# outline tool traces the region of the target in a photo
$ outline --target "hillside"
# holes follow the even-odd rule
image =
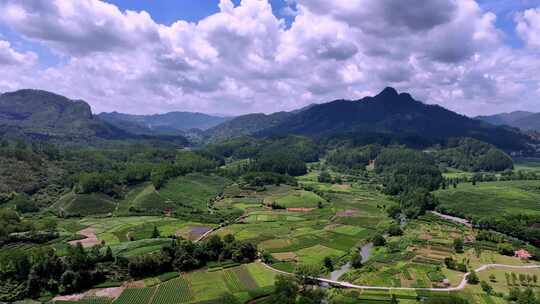
[[[345,133],[351,133],[355,136],[363,134],[378,134],[382,136],[419,138],[423,141],[434,143],[443,141],[451,137],[470,137],[490,143],[507,150],[522,150],[529,137],[516,130],[501,126],[496,126],[458,114],[437,105],[428,105],[414,99],[407,93],[398,94],[394,88],[387,88],[377,95],[357,100],[337,100],[328,103],[317,105],[295,115],[288,116],[282,123],[262,131],[261,135],[274,135],[295,134],[316,137],[330,137]]]
[[[535,131],[540,131],[540,113],[536,113],[532,114],[514,121],[512,125],[516,127],[526,131],[530,130]]]
[[[208,115],[203,113],[181,112],[171,112],[163,114],[145,115],[133,115],[114,112],[109,113],[101,113],[96,115],[101,119],[129,132],[136,134],[183,134],[183,131],[194,129],[206,130],[219,124],[229,120],[231,118]]]
[[[242,115],[207,130],[204,134],[208,141],[213,142],[241,136],[250,135],[269,128],[277,126],[286,121],[286,120],[295,114],[288,112],[279,112],[268,115],[261,113]]]
[[[524,131],[540,131],[540,113],[535,113],[523,111],[517,111],[509,113],[504,113],[487,116],[479,116],[475,118],[495,125],[506,125],[518,128]]]
[[[506,113],[502,113],[493,115],[479,116],[475,117],[475,119],[477,119],[496,125],[502,125],[504,124],[512,126],[513,122],[526,117],[534,114],[535,113],[524,111],[513,111],[515,112]]]
[[[45,91],[25,89],[0,95],[0,132],[9,137],[17,136],[18,137],[44,139],[54,139],[63,138],[71,140],[85,140],[93,138],[110,139],[129,138],[129,134],[113,126],[95,118],[92,114],[90,106],[82,100],[72,100],[60,95]]]
[[[40,90],[25,89],[0,95],[0,136],[10,139],[45,140],[61,144],[94,144],[112,140],[149,140],[172,141],[182,144],[187,144],[187,140],[180,136],[163,136],[159,137],[147,136],[139,136],[117,127],[94,116],[89,105],[81,100],[72,100],[57,94]]]

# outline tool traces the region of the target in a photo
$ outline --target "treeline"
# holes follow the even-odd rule
[[[5,141],[0,141],[0,204],[8,202],[25,194],[38,206],[46,206],[57,200],[64,193],[72,189],[79,193],[89,193],[100,192],[115,197],[120,197],[125,193],[125,187],[147,181],[152,181],[158,189],[169,179],[176,176],[189,173],[216,169],[220,162],[199,151],[179,151],[175,149],[156,148],[143,144],[126,144],[120,148],[73,148],[57,147],[48,143],[34,142],[28,144],[22,141],[11,142]]]
[[[21,249],[7,250],[0,253],[0,281],[2,281],[2,291],[0,295],[0,301],[14,301],[29,297],[34,299],[47,292],[52,294],[77,292],[91,287],[96,284],[103,282],[115,267],[113,263],[114,259],[111,249],[94,246],[91,250],[86,250],[79,244],[75,246],[70,246],[63,257],[58,256],[55,250],[48,248],[43,248],[27,251]]]
[[[212,236],[208,240],[197,243],[182,239],[173,239],[170,245],[163,247],[158,253],[150,253],[130,258],[126,258],[114,255],[110,247],[99,245],[86,250],[79,243],[75,246],[69,246],[65,255],[59,256],[56,251],[50,248],[40,248],[27,251],[20,249],[8,249],[0,252],[0,280],[2,284],[0,291],[0,301],[6,301],[10,302],[27,298],[36,298],[47,293],[52,294],[63,294],[76,293],[107,281],[121,281],[157,275],[172,271],[187,271],[204,267],[207,263],[215,261],[230,261],[238,263],[248,263],[254,261],[257,257],[257,247],[249,242],[238,241],[231,235],[227,235],[223,239],[218,236]]]
[[[156,275],[166,272],[175,271],[189,271],[203,267],[210,262],[231,260],[238,263],[248,263],[254,261],[257,257],[257,247],[252,243],[235,240],[234,236],[230,235],[226,235],[223,239],[215,235],[202,242],[196,243],[186,240],[173,240],[170,245],[163,247],[160,252],[130,259],[128,266],[130,277],[139,278]]]
[[[201,151],[204,155],[208,155],[221,162],[222,165],[247,160],[238,165],[227,165],[220,169],[221,174],[233,179],[241,179],[253,185],[272,184],[283,183],[292,184],[296,183],[290,178],[294,176],[299,176],[307,173],[307,162],[313,162],[318,161],[321,150],[315,142],[309,138],[297,136],[289,136],[273,138],[261,139],[245,137],[229,140],[218,144],[210,145]]]
[[[151,181],[157,190],[161,188],[169,179],[194,172],[210,171],[214,169],[218,166],[217,162],[191,151],[181,151],[176,153],[174,160],[165,162],[155,163],[123,163],[108,171],[102,171],[85,173],[81,173],[78,178],[78,182],[76,186],[76,191],[80,193],[86,193],[99,192],[111,195],[118,195],[121,189],[115,189],[121,185],[132,185],[147,181]]]
[[[330,152],[326,159],[328,165],[339,171],[352,173],[360,171],[365,171],[365,167],[373,160],[378,156],[382,149],[381,145],[376,144],[372,145],[368,145],[360,147],[351,147],[353,148],[342,147]]]
[[[387,148],[382,150],[375,161],[375,171],[381,175],[384,187],[383,192],[392,195],[397,195],[397,200],[399,204],[388,208],[387,211],[390,216],[396,219],[401,215],[411,218],[415,218],[424,214],[428,210],[432,210],[438,205],[438,201],[431,193],[431,191],[438,189],[443,180],[442,175],[436,164],[434,159],[429,155],[421,151],[404,148]]]
[[[404,148],[387,148],[382,150],[375,162],[375,171],[383,176],[384,192],[391,195],[396,195],[414,189],[424,189],[428,191],[432,191],[438,189],[442,181],[442,175],[433,158],[429,155],[420,151]]]
[[[438,206],[437,211],[447,214],[468,219],[472,222],[473,226],[479,229],[489,230],[493,230],[503,234],[532,244],[535,246],[540,247],[540,216],[532,214],[506,214],[498,216],[484,217],[472,217],[463,210],[460,209]],[[500,242],[500,235],[494,236],[486,236],[487,231],[480,238],[494,242]],[[536,254],[538,258],[540,258],[540,254]]]
[[[434,155],[438,162],[443,163],[449,167],[471,172],[486,171],[491,171],[493,172],[513,169],[513,162],[510,156],[498,149],[494,146],[478,140],[470,138],[450,138],[445,146],[439,147],[435,150]]]
[[[54,218],[32,219],[33,220],[21,218],[15,210],[4,208],[0,209],[0,210],[0,246],[12,243],[29,243],[42,244],[59,237],[57,230],[56,232],[57,222]]]

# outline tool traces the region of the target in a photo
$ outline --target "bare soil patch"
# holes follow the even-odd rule
[[[341,190],[347,190],[351,188],[351,185],[349,184],[335,184],[331,186],[333,187],[331,188],[335,188]]]
[[[271,255],[276,259],[280,261],[296,261],[297,259],[297,255],[293,252],[283,252],[281,253],[272,253]]]
[[[85,238],[80,240],[75,240],[67,242],[71,245],[75,245],[80,242],[82,246],[86,248],[87,247],[91,247],[97,245],[101,243],[97,237],[95,233],[95,229],[90,227],[88,227],[78,232],[78,234],[85,236]]]
[[[212,229],[208,227],[198,226],[188,226],[190,227],[185,227],[176,231],[176,236],[181,236],[189,240],[196,240],[206,233]]]
[[[336,214],[336,216],[341,217],[354,217],[358,216],[359,212],[359,210],[353,209],[348,209],[350,210],[338,211]]]
[[[301,208],[287,208],[287,211],[290,212],[309,212],[315,209],[316,208],[303,208],[299,207]]]
[[[420,235],[419,238],[419,239],[424,240],[429,240],[433,239],[433,236],[432,235],[427,233],[424,233]]]
[[[144,280],[139,280],[135,281],[129,281],[124,283],[123,286],[125,288],[142,288],[146,287]]]
[[[59,295],[53,298],[53,301],[79,301],[85,298],[93,297],[108,298],[114,299],[118,298],[125,288],[125,285],[120,287],[103,288],[97,289],[91,289],[83,293],[74,294],[68,295]]]

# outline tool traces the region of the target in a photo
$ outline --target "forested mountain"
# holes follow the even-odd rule
[[[192,129],[198,129],[205,130],[229,120],[231,118],[208,115],[203,113],[181,112],[171,112],[163,114],[145,115],[133,115],[114,112],[109,113],[101,113],[96,116],[120,128],[136,134],[181,134],[185,131]]]
[[[519,128],[524,131],[528,131],[532,130],[536,131],[540,131],[540,113],[535,113],[523,111],[517,111],[509,113],[503,113],[494,115],[486,116],[479,116],[475,118],[495,125],[506,125],[514,127]]]
[[[334,137],[341,134],[348,133],[358,136],[364,134],[379,134],[383,136],[416,137],[422,140],[425,144],[441,142],[451,137],[470,137],[490,143],[507,150],[522,150],[529,139],[527,136],[514,129],[502,126],[496,126],[458,114],[437,105],[428,105],[414,99],[407,93],[398,94],[394,88],[387,88],[377,95],[357,100],[339,100],[314,106],[295,115],[290,115],[280,124],[264,130],[258,134],[265,135],[274,135],[295,134],[316,137]]]
[[[290,112],[279,112],[267,115],[262,113],[249,114],[240,116],[209,129],[205,133],[205,135],[209,141],[213,142],[221,140],[253,134],[266,129],[277,126],[289,118],[294,116],[294,114]]]
[[[25,89],[0,95],[0,135],[12,139],[47,140],[62,144],[90,144],[111,140],[146,139],[159,139],[156,137],[141,137],[119,128],[96,117],[92,114],[90,106],[82,100],[72,100],[60,95],[40,90]],[[179,136],[159,138],[186,144],[185,138]]]
[[[71,100],[63,96],[46,91],[25,89],[0,95],[0,132],[8,136],[12,135],[34,138],[53,138],[86,139],[94,137],[107,139],[127,138],[127,133],[96,118],[92,115],[90,107],[87,103],[81,100]]]

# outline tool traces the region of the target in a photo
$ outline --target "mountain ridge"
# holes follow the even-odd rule
[[[97,115],[99,118],[119,127],[131,129],[133,133],[140,134],[182,134],[186,131],[194,129],[206,130],[232,118],[211,115],[203,113],[195,112],[176,111],[159,114],[141,115],[135,115],[116,112],[104,112]]]
[[[474,118],[480,120],[496,125],[507,125],[513,127],[518,128],[524,131],[540,131],[540,113],[537,113],[525,111],[516,111],[508,113],[501,113],[492,115],[480,116]]]
[[[82,100],[74,100],[58,94],[43,90],[29,89],[24,89],[0,94],[0,135],[13,139],[48,140],[65,144],[92,144],[104,141],[134,139],[155,139],[177,141],[186,144],[186,140],[180,136],[158,137],[138,136],[104,121],[93,115],[89,104]]]
[[[512,128],[494,126],[456,113],[437,105],[426,104],[414,99],[409,93],[398,93],[395,89],[388,87],[375,96],[370,96],[357,100],[349,100],[339,99],[328,103],[317,105],[297,114],[278,125],[259,132],[259,136],[276,136],[289,134],[302,135],[314,137],[326,137],[346,133],[364,134],[373,133],[385,135],[414,136],[423,137],[434,143],[440,142],[451,137],[470,137],[485,141],[507,150],[518,150],[524,148],[529,137]]]

